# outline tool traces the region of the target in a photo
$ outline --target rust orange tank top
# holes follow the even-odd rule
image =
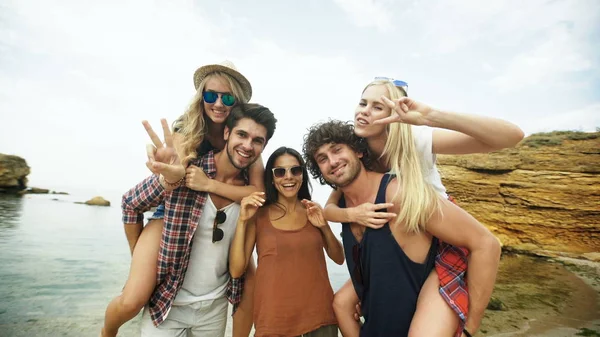
[[[312,225],[308,220],[304,226],[296,230],[283,230],[275,228],[270,221],[268,207],[258,211],[256,225],[256,243],[258,258],[255,286],[254,308],[255,336],[261,337],[270,336],[298,336],[326,325],[337,324],[333,310],[333,291],[329,280],[325,259],[323,239],[320,230]]]

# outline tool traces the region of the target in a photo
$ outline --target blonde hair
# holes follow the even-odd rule
[[[391,173],[396,174],[398,181],[398,187],[394,196],[392,202],[400,205],[400,211],[393,225],[396,226],[403,222],[408,233],[419,233],[434,213],[440,211],[440,196],[435,190],[432,184],[425,180],[424,165],[415,144],[411,124],[396,122],[387,126],[387,139],[381,156]],[[366,85],[365,90],[370,86],[383,85],[387,90],[391,101],[406,96],[406,92],[401,88],[396,87],[392,82],[385,80],[378,80]]]
[[[182,163],[186,166],[189,161],[197,157],[197,149],[203,140],[207,130],[203,100],[203,92],[207,82],[212,78],[219,77],[225,80],[231,89],[232,93],[236,99],[235,105],[248,102],[248,98],[242,89],[238,81],[231,76],[223,72],[214,72],[209,74],[199,83],[198,88],[188,107],[182,116],[174,123],[173,128],[182,135],[184,140],[181,145],[181,154],[183,158]]]

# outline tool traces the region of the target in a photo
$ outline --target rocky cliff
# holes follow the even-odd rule
[[[469,212],[496,234],[505,246],[531,251],[542,250],[580,254],[600,251],[600,133],[564,132],[554,132],[533,135],[523,140],[516,148],[499,151],[494,153],[459,156],[438,155],[438,164],[445,186],[461,207]]]
[[[24,159],[17,156],[0,154],[0,192],[16,192],[25,189],[27,184],[27,176],[30,172],[30,169]]]

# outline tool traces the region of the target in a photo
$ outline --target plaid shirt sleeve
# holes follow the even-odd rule
[[[143,221],[143,212],[148,211],[150,208],[158,206],[164,200],[164,189],[160,183],[158,175],[152,175],[141,182],[124,194],[122,198],[122,219],[124,224],[133,223],[137,223],[141,224]]]
[[[238,278],[230,278],[227,288],[226,292],[226,296],[229,301],[233,306],[232,315],[236,312],[242,298],[243,290],[245,282],[245,274]]]

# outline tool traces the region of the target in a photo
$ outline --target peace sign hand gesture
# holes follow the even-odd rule
[[[185,169],[181,162],[176,149],[173,144],[173,136],[171,133],[166,119],[161,119],[165,142],[163,143],[147,121],[143,121],[142,123],[151,139],[153,144],[147,144],[147,150],[148,160],[146,165],[153,173],[162,175],[166,182],[170,183],[174,183],[182,179],[185,175]]]
[[[414,100],[408,97],[403,97],[399,99],[391,100],[384,96],[381,96],[382,100],[388,107],[392,109],[392,113],[390,116],[374,121],[373,124],[388,124],[398,122],[414,125],[426,125],[427,117],[433,110],[432,108],[425,104]]]

